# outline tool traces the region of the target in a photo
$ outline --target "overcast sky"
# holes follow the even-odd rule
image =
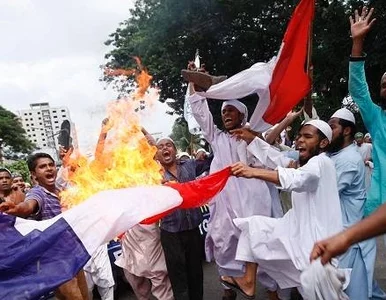
[[[49,102],[51,106],[65,106],[69,108],[72,120],[76,125],[80,145],[84,151],[88,151],[96,141],[101,121],[105,115],[105,108],[108,101],[116,98],[116,94],[110,90],[104,90],[105,84],[99,81],[101,74],[100,65],[104,63],[104,54],[109,50],[104,44],[109,34],[115,31],[120,22],[128,18],[129,14],[129,8],[133,6],[134,0],[15,0],[0,0],[0,34],[1,38],[0,55],[0,105],[14,112],[23,109],[28,109],[30,103],[39,102]],[[143,122],[150,132],[162,132],[169,135],[173,122],[173,118],[165,114],[165,106],[159,103],[154,113]]]

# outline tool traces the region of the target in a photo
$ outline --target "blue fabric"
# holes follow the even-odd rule
[[[335,165],[337,176],[337,182],[342,214],[342,221],[345,228],[357,223],[363,219],[364,215],[364,206],[366,201],[365,168],[364,162],[354,144],[344,148],[338,152],[329,155]],[[351,300],[360,300],[370,298],[374,293],[372,286],[376,255],[376,243],[375,239],[370,239],[354,245],[343,255],[339,259],[339,267],[344,268],[352,268],[352,272],[349,285],[345,291]]]
[[[73,278],[90,258],[90,256],[77,236],[67,222],[63,219],[59,219],[52,225],[42,232],[35,230],[24,236],[17,231],[14,226],[16,217],[3,214],[0,215],[0,299],[38,299],[48,292],[53,290],[65,282]]]
[[[174,233],[193,229],[199,226],[199,224],[203,221],[203,217],[200,208],[196,208],[192,209],[178,209],[161,220],[161,229],[170,232]],[[211,154],[207,159],[203,160],[195,160],[191,159],[177,162],[177,177],[173,176],[170,172],[166,171],[164,175],[164,178],[169,181],[187,182],[194,180],[205,171],[209,171],[210,165],[213,157]]]
[[[329,155],[334,163],[337,175],[337,182],[342,214],[342,218],[343,226],[346,228],[362,220],[364,216],[364,207],[366,199],[365,174],[365,166],[363,161],[354,144],[344,148],[338,152]]]
[[[386,202],[386,172],[384,171],[386,168],[386,149],[385,145],[386,141],[386,111],[374,103],[371,98],[366,80],[364,66],[364,61],[350,62],[349,75],[349,91],[353,99],[358,106],[365,125],[371,135],[373,143],[373,151],[372,156],[374,164],[374,168],[370,188],[365,206],[365,214],[369,215],[382,204]]]

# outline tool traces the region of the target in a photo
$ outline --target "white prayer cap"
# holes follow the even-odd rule
[[[248,110],[246,106],[241,102],[237,100],[228,100],[223,102],[221,109],[222,111],[227,105],[232,106],[236,108],[240,113],[244,114],[244,118],[241,125],[243,126],[247,123],[248,115]]]
[[[205,152],[203,153],[208,154],[208,152],[203,148],[201,148],[197,150],[196,153],[197,154],[200,152]]]
[[[174,147],[175,146],[175,142],[171,138],[166,136],[167,137],[162,137],[157,140],[156,145],[157,145],[161,142],[159,141],[166,140],[167,140],[173,143]]]
[[[309,125],[311,125],[315,127],[321,131],[327,138],[329,141],[330,143],[332,139],[332,130],[330,126],[325,121],[319,120],[310,120],[304,124],[304,126]]]
[[[187,156],[189,159],[190,157],[189,153],[185,152],[181,152],[176,156],[179,158],[184,157],[182,156]]]
[[[355,124],[355,119],[354,115],[351,111],[346,108],[342,108],[338,110],[330,117],[333,118],[337,118],[345,120],[350,122],[354,124]]]
[[[371,137],[370,133],[367,133],[363,136],[366,138],[371,138]]]

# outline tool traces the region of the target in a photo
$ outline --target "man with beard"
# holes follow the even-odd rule
[[[241,230],[234,225],[233,219],[237,217],[247,217],[255,215],[272,216],[282,216],[282,212],[277,189],[263,181],[258,179],[249,180],[244,178],[230,177],[224,189],[209,203],[210,216],[205,248],[207,260],[215,260],[220,276],[243,276],[245,269],[245,261],[235,259],[236,251]],[[198,72],[195,77],[186,78],[191,81],[189,99],[194,117],[200,126],[205,139],[212,147],[214,158],[210,169],[211,173],[222,169],[239,161],[249,164],[252,157],[248,155],[246,142],[235,137],[230,131],[244,127],[247,123],[248,113],[247,107],[241,102],[237,100],[224,101],[221,108],[221,113],[224,130],[219,129],[214,123],[206,98],[194,93],[197,87],[196,82],[200,75]],[[222,300],[232,300],[236,298],[235,292],[225,288]],[[268,287],[273,283],[264,283]]]
[[[8,201],[0,204],[0,211],[9,214],[25,218],[32,218],[38,220],[45,220],[53,218],[61,213],[61,208],[59,195],[59,191],[56,186],[56,180],[57,172],[54,160],[49,154],[43,153],[37,153],[30,156],[27,162],[30,173],[36,179],[37,183],[27,194],[24,201],[18,204]],[[87,286],[83,271],[80,271],[76,277],[60,286],[55,292],[55,296],[61,300],[81,300],[88,299],[88,295]]]
[[[193,209],[179,209],[164,217],[161,221],[161,243],[164,251],[169,278],[171,283],[175,300],[203,300],[203,294],[202,246],[202,241],[199,229],[199,226],[203,219],[200,208]],[[205,171],[209,170],[210,164],[212,160],[212,155],[204,160],[196,160],[192,159],[182,160],[178,160],[176,156],[177,150],[173,140],[169,138],[161,138],[156,144],[158,150],[156,156],[164,169],[164,180],[169,181],[186,182],[194,180]]]
[[[332,141],[329,147],[330,157],[335,164],[340,202],[342,213],[342,218],[344,229],[362,220],[364,216],[364,206],[366,199],[365,172],[365,165],[353,142],[356,130],[355,123],[355,118],[352,112],[345,108],[341,108],[333,114],[328,122],[332,130],[333,134]],[[344,255],[339,258],[339,267],[352,269],[349,285],[345,291],[351,300],[359,299],[358,300],[371,298],[382,299],[386,296],[373,279],[374,267],[376,256],[376,241],[374,239],[353,245]]]
[[[349,71],[349,91],[353,99],[358,106],[365,125],[367,129],[373,138],[373,158],[374,166],[370,189],[367,198],[365,210],[366,215],[372,212],[386,200],[386,172],[383,171],[386,169],[386,146],[385,148],[386,139],[386,73],[382,76],[380,86],[380,101],[378,106],[372,101],[366,80],[364,66],[365,56],[363,52],[363,44],[366,36],[374,23],[375,19],[371,20],[373,9],[369,11],[365,6],[360,14],[355,10],[355,18],[350,17],[351,29],[351,35],[353,40]]]
[[[296,148],[299,152],[300,169],[287,168],[288,162],[278,160],[280,153],[271,148],[266,142],[247,134],[243,134],[239,136],[249,142],[248,151],[271,170],[251,167],[239,162],[231,166],[234,177],[256,178],[273,183],[284,190],[292,191],[293,208],[288,211],[282,218],[276,219],[263,216],[253,216],[246,218],[237,218],[233,221],[241,231],[240,239],[237,247],[236,260],[247,261],[245,275],[241,277],[222,276],[221,281],[229,287],[240,292],[248,299],[253,299],[255,294],[256,272],[258,268],[268,274],[283,289],[295,287],[300,288],[300,273],[310,265],[309,256],[315,241],[340,231],[342,227],[340,206],[336,181],[336,174],[334,165],[330,158],[324,153],[332,138],[332,131],[328,124],[320,120],[311,120],[302,126],[295,140]]]
[[[0,168],[0,203],[7,201],[11,201],[15,204],[17,204],[23,201],[25,196],[23,192],[17,187],[13,187],[12,184],[12,175],[10,171],[8,169],[4,168]]]

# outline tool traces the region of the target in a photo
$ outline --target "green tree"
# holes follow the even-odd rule
[[[19,174],[23,176],[24,181],[29,182],[30,182],[30,174],[26,161],[22,160],[20,160],[13,163],[5,165],[6,168],[10,170],[12,174],[18,173]]]
[[[187,60],[192,59],[197,47],[210,73],[218,75],[222,74],[230,76],[246,68],[259,61],[266,61],[276,54],[280,46],[286,26],[295,6],[300,1],[288,0],[200,0],[194,1],[156,0],[137,0],[129,18],[110,36],[106,44],[114,47],[106,56],[112,68],[127,68],[133,66],[132,55],[140,56],[154,77],[154,81],[161,89],[161,101],[172,98],[177,100],[170,104],[175,113],[182,115],[185,87],[180,75],[180,70],[186,66]],[[329,117],[334,110],[340,107],[343,97],[347,95],[348,58],[351,46],[348,17],[354,9],[363,5],[363,1],[317,0],[313,30],[313,47],[312,60],[314,68],[313,90],[317,95],[316,105],[321,118]],[[386,43],[385,31],[386,27],[386,2],[373,0],[369,3],[376,8],[377,23],[366,43],[368,48],[367,75],[371,90],[378,93],[380,77],[386,69],[386,54],[383,50]],[[210,103],[216,122],[220,122],[217,106],[214,110]],[[248,105],[250,109],[256,102]]]
[[[3,148],[7,148],[13,153],[28,153],[34,149],[34,144],[31,143],[26,136],[26,133],[22,126],[19,118],[13,113],[0,106],[0,137],[2,140],[2,144]]]
[[[172,132],[170,136],[176,144],[177,149],[183,152],[187,152],[191,154],[197,150],[203,147],[202,143],[206,143],[200,135],[192,135],[189,131],[187,122],[181,117],[177,119],[173,125]]]

